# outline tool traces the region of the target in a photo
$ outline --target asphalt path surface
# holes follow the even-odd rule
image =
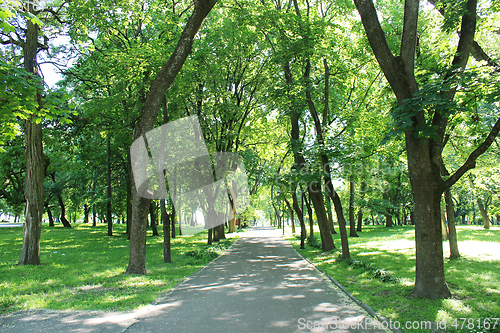
[[[0,332],[125,332],[129,333],[144,332],[295,332],[385,332],[381,325],[362,308],[349,298],[327,278],[296,252],[287,241],[280,237],[280,231],[269,228],[254,228],[242,234],[240,239],[220,257],[179,285],[172,291],[146,308],[129,313],[84,312],[39,310],[19,312],[0,317]]]

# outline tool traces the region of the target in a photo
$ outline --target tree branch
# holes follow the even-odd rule
[[[447,190],[463,176],[468,170],[472,169],[476,166],[476,162],[477,158],[485,152],[491,145],[494,142],[500,131],[500,117],[491,130],[484,142],[475,149],[469,156],[463,165],[452,175],[443,183],[444,190]]]
[[[412,94],[418,93],[418,89],[414,75],[414,63],[416,47],[418,27],[418,22],[419,0],[406,0],[404,8],[404,18],[402,38],[400,48],[400,56],[403,62],[404,70],[409,82]]]

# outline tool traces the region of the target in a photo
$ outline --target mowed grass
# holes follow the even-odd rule
[[[211,246],[206,245],[206,232],[185,236],[178,236],[172,240],[172,263],[163,263],[163,235],[154,238],[148,230],[147,245],[147,275],[129,275],[124,273],[128,265],[129,251],[125,225],[114,225],[114,236],[107,236],[107,225],[100,225],[93,227],[88,224],[73,224],[73,229],[66,229],[61,226],[51,227],[43,226],[41,240],[41,266],[18,266],[22,242],[22,228],[0,228],[0,313],[31,309],[111,310],[130,310],[150,303],[174,287],[177,283],[198,270],[209,262],[237,239],[233,236]]]
[[[478,226],[457,226],[459,251],[463,257],[449,261],[449,242],[443,242],[445,253],[445,275],[453,298],[440,300],[417,299],[411,295],[415,277],[415,251],[414,230],[413,226],[399,226],[388,228],[381,226],[365,226],[357,238],[349,238],[351,256],[351,260],[339,260],[339,252],[326,253],[308,244],[305,250],[299,250],[299,240],[295,237],[290,238],[295,248],[325,272],[334,278],[356,297],[371,307],[379,314],[393,321],[399,321],[404,332],[500,332],[500,319],[491,319],[489,329],[484,328],[484,318],[500,318],[500,228],[496,226],[487,231]],[[446,320],[446,330],[405,329],[405,323],[409,322],[416,327],[415,321],[421,322],[426,321],[436,322]],[[334,236],[336,247],[340,249],[340,238],[338,234]]]

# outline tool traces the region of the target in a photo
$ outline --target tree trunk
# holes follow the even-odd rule
[[[291,206],[289,201],[285,198],[284,199],[285,203],[288,209],[290,216],[291,223],[292,229],[292,235],[295,234],[294,217],[294,212],[292,206]]]
[[[89,208],[88,204],[84,204],[84,219],[83,223],[88,224],[89,222],[89,212],[90,208]]]
[[[448,231],[446,223],[445,210],[443,204],[441,203],[441,215],[442,233],[442,239],[443,241],[448,240],[449,234],[448,236]]]
[[[157,210],[156,205],[154,201],[153,200],[150,204],[149,210],[150,218],[150,222],[153,233],[153,236],[159,236],[159,234],[157,228]]]
[[[176,236],[176,226],[175,228],[176,222],[176,211],[174,206],[172,206],[171,222],[171,237],[173,240]]]
[[[42,223],[44,196],[44,191],[43,186],[46,168],[42,140],[42,123],[38,122],[35,115],[30,115],[27,119],[23,120],[23,126],[25,138],[26,150],[26,170],[25,193],[26,204],[25,209],[25,223],[23,229],[23,242],[19,264],[22,265],[40,265],[40,243]],[[25,33],[26,39],[23,46],[24,68],[27,72],[38,76],[37,52],[38,50],[38,33],[39,27],[28,18]],[[41,109],[41,94],[38,93],[32,97],[37,104],[37,110]],[[27,4],[29,11],[33,13],[34,9],[32,4]]]
[[[362,230],[363,211],[363,208],[359,208],[357,216],[357,226],[356,230],[357,232],[361,232]]]
[[[301,233],[301,238],[300,249],[304,249],[305,247],[305,238],[307,237],[305,224],[304,219],[303,212],[299,207],[296,193],[296,189],[294,188],[292,192],[292,204],[300,223]]]
[[[210,245],[213,243],[213,228],[209,228],[208,231],[207,244]]]
[[[130,163],[127,163],[127,170],[126,176],[127,180],[126,185],[127,189],[126,198],[126,232],[128,236],[129,240],[130,238],[130,230],[132,215],[132,186],[131,179],[132,175]]]
[[[306,206],[307,212],[308,210],[309,228],[309,239],[311,242],[314,238],[314,228],[313,221],[314,223],[313,217],[313,213],[309,200],[307,200],[307,197],[305,192],[302,192],[302,197]]]
[[[415,234],[416,246],[416,279],[413,294],[418,297],[433,299],[447,298],[452,295],[445,280],[444,270],[443,249],[440,215],[440,205],[442,190],[439,185],[440,173],[430,159],[428,139],[417,138],[413,132],[407,132],[406,139],[408,166],[414,201]]]
[[[393,219],[391,209],[390,207],[386,207],[384,213],[385,219],[386,217],[386,222],[385,227],[392,227],[393,225]],[[390,187],[389,186],[387,190],[383,192],[383,197],[385,200],[387,205],[391,205],[389,191],[390,191]]]
[[[96,227],[97,223],[97,214],[95,206],[95,203],[92,207],[93,221],[93,227]]]
[[[359,237],[356,231],[355,209],[355,185],[354,178],[351,174],[350,185],[350,190],[349,211],[350,232],[349,236],[352,237]]]
[[[111,202],[112,198],[111,177],[111,161],[110,138],[110,133],[108,133],[107,144],[107,195],[106,210],[107,230],[107,235],[112,237],[113,233],[112,207]]]
[[[62,196],[60,193],[57,193],[58,202],[59,202],[61,210],[60,221],[62,222],[63,226],[67,228],[71,228],[71,224],[69,222],[66,217],[66,212],[65,205],[63,201]]]
[[[188,21],[185,26],[174,51],[164,66],[162,66],[150,88],[144,107],[140,121],[136,125],[134,129],[134,140],[140,138],[149,131],[154,128],[159,111],[165,99],[165,93],[171,85],[184,63],[186,59],[191,52],[194,39],[205,18],[215,4],[217,0],[196,0],[193,11]],[[130,250],[129,265],[127,269],[127,273],[141,274],[146,274],[146,232],[145,223],[151,199],[141,198],[135,189],[133,193],[132,215],[130,241]]]
[[[328,194],[326,194],[325,199],[326,206],[327,210],[327,214],[332,235],[337,233],[334,228],[333,217],[331,204],[331,200]]]
[[[450,254],[450,259],[459,258],[460,256],[458,248],[457,236],[456,231],[455,224],[456,226],[455,219],[454,206],[452,197],[451,190],[445,192],[446,211],[448,219],[449,236]]]
[[[477,200],[477,202],[480,213],[483,219],[483,223],[484,229],[489,229],[490,227],[490,220],[485,207],[481,198],[478,195]]]
[[[163,252],[164,262],[167,263],[171,263],[171,252],[170,231],[170,227],[169,216],[166,211],[165,204],[165,199],[161,199],[160,202],[161,220],[162,222],[164,239],[163,244]]]

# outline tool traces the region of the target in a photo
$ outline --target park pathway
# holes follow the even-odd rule
[[[238,333],[257,332],[261,333],[282,332],[385,332],[374,325],[376,321],[362,308],[351,300],[326,277],[305,260],[280,236],[280,232],[271,228],[255,228],[241,234],[240,239],[223,255],[179,285],[169,294],[147,309],[131,314],[97,314],[93,316],[88,314],[74,315],[69,319],[56,313],[51,317],[57,321],[50,325],[50,315],[43,318],[33,318],[39,325],[30,325],[29,321],[25,321],[24,332],[124,332],[128,333],[147,332],[198,332],[234,332]],[[0,332],[10,327],[2,325],[0,317]],[[15,332],[15,322],[11,322],[10,331]]]

